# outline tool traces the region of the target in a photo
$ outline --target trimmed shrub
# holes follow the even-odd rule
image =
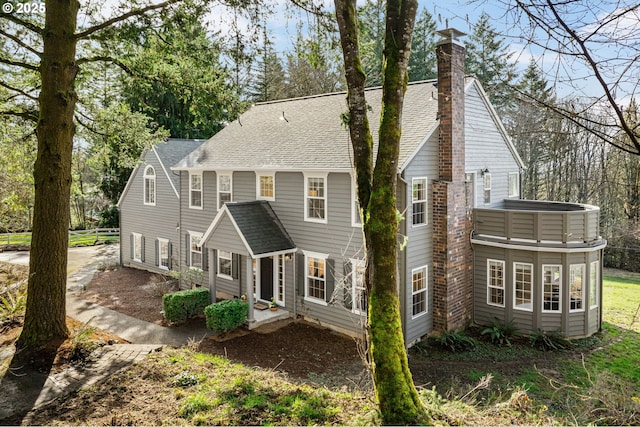
[[[244,302],[239,299],[235,299],[231,300],[226,300],[219,303],[211,304],[205,308],[206,326],[210,329],[217,332],[227,332],[237,328],[243,324],[247,318],[248,314],[248,303]]]
[[[198,288],[196,289],[180,291],[163,295],[163,305],[164,317],[171,322],[177,324],[183,323],[188,319],[204,313],[204,309],[211,302],[209,289]]]

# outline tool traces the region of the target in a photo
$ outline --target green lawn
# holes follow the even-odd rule
[[[70,234],[69,245],[70,247],[91,246],[103,244],[115,243],[119,241],[119,236],[115,235],[104,235],[98,234],[97,239],[95,233],[86,232],[87,234]],[[31,233],[25,231],[24,233],[0,234],[0,246],[9,245],[28,246],[31,242]]]

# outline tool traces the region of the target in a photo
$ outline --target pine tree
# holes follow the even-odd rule
[[[250,95],[253,101],[258,102],[270,101],[286,97],[285,86],[285,73],[283,65],[280,59],[274,49],[265,25],[263,35],[263,45],[256,60],[256,77],[254,81]]]
[[[475,75],[482,84],[493,105],[499,113],[504,115],[512,107],[513,93],[510,87],[516,76],[515,65],[510,59],[512,54],[508,52],[508,48],[503,38],[500,38],[497,32],[490,22],[489,14],[483,13],[473,27],[473,31],[465,43],[467,51],[465,63],[466,72]]]
[[[382,83],[382,58],[384,45],[385,23],[385,14],[386,0],[367,0],[365,4],[358,9],[359,43],[363,69],[366,76],[366,87],[380,86]]]
[[[436,66],[435,43],[436,43],[435,36],[436,24],[431,15],[426,8],[423,8],[416,20],[412,42],[411,55],[409,59],[409,67],[408,71],[409,81],[417,81],[430,79],[434,79],[437,74]]]

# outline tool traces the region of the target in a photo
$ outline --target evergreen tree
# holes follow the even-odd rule
[[[512,105],[513,93],[510,87],[516,77],[515,64],[510,61],[511,54],[503,38],[500,38],[494,27],[490,24],[490,16],[484,12],[473,27],[473,32],[467,39],[465,43],[467,51],[465,63],[466,72],[475,75],[482,84],[493,105],[500,114],[507,113]]]
[[[236,93],[229,85],[231,78],[220,63],[221,47],[210,39],[202,22],[207,8],[187,2],[174,9],[165,11],[159,24],[142,28],[139,36],[143,41],[127,40],[128,48],[134,52],[131,57],[123,61],[128,71],[123,83],[124,99],[134,112],[140,112],[150,117],[160,126],[168,130],[173,138],[209,138],[222,128],[224,122],[235,118],[239,104]],[[139,37],[134,33],[123,37]]]
[[[549,135],[549,119],[551,114],[550,110],[540,108],[536,100],[550,104],[555,102],[554,92],[545,78],[541,69],[532,60],[516,86],[515,108],[510,119],[507,123],[509,133],[521,157],[527,166],[523,173],[523,179],[521,185],[523,197],[527,199],[540,199],[540,174],[544,166],[546,149]]]
[[[367,0],[365,4],[358,9],[359,39],[359,45],[363,69],[366,77],[366,87],[380,86],[382,83],[382,57],[384,44],[385,26],[385,16],[386,0]]]
[[[265,25],[263,36],[263,44],[256,62],[256,76],[250,96],[254,102],[262,102],[285,98],[286,97],[285,86],[285,71],[281,60],[278,56],[274,49]]]
[[[424,7],[417,17],[416,20],[412,42],[411,55],[409,59],[409,67],[408,71],[409,81],[417,81],[437,78],[437,70],[435,50],[436,39],[435,38],[436,24],[431,15]]]

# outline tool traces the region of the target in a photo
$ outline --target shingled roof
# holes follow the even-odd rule
[[[217,226],[225,216],[229,218],[244,244],[249,254],[254,258],[281,253],[296,252],[296,246],[270,205],[267,201],[250,201],[248,202],[227,202],[219,212],[202,238],[202,242],[206,243],[215,232]]]
[[[173,169],[182,170],[352,170],[352,152],[348,132],[341,119],[341,115],[347,111],[346,92],[337,93],[261,103],[255,105],[193,152],[179,162]],[[424,140],[437,126],[437,90],[433,81],[409,83],[405,96],[399,164],[403,166]],[[380,88],[366,90],[366,95],[370,109],[369,118],[374,138],[377,142],[382,92]]]
[[[205,142],[205,140],[191,139],[183,139],[171,138],[153,146],[153,148],[163,166],[167,169],[177,164],[180,160],[193,151]],[[179,176],[168,171],[168,175],[176,189],[179,187]]]

